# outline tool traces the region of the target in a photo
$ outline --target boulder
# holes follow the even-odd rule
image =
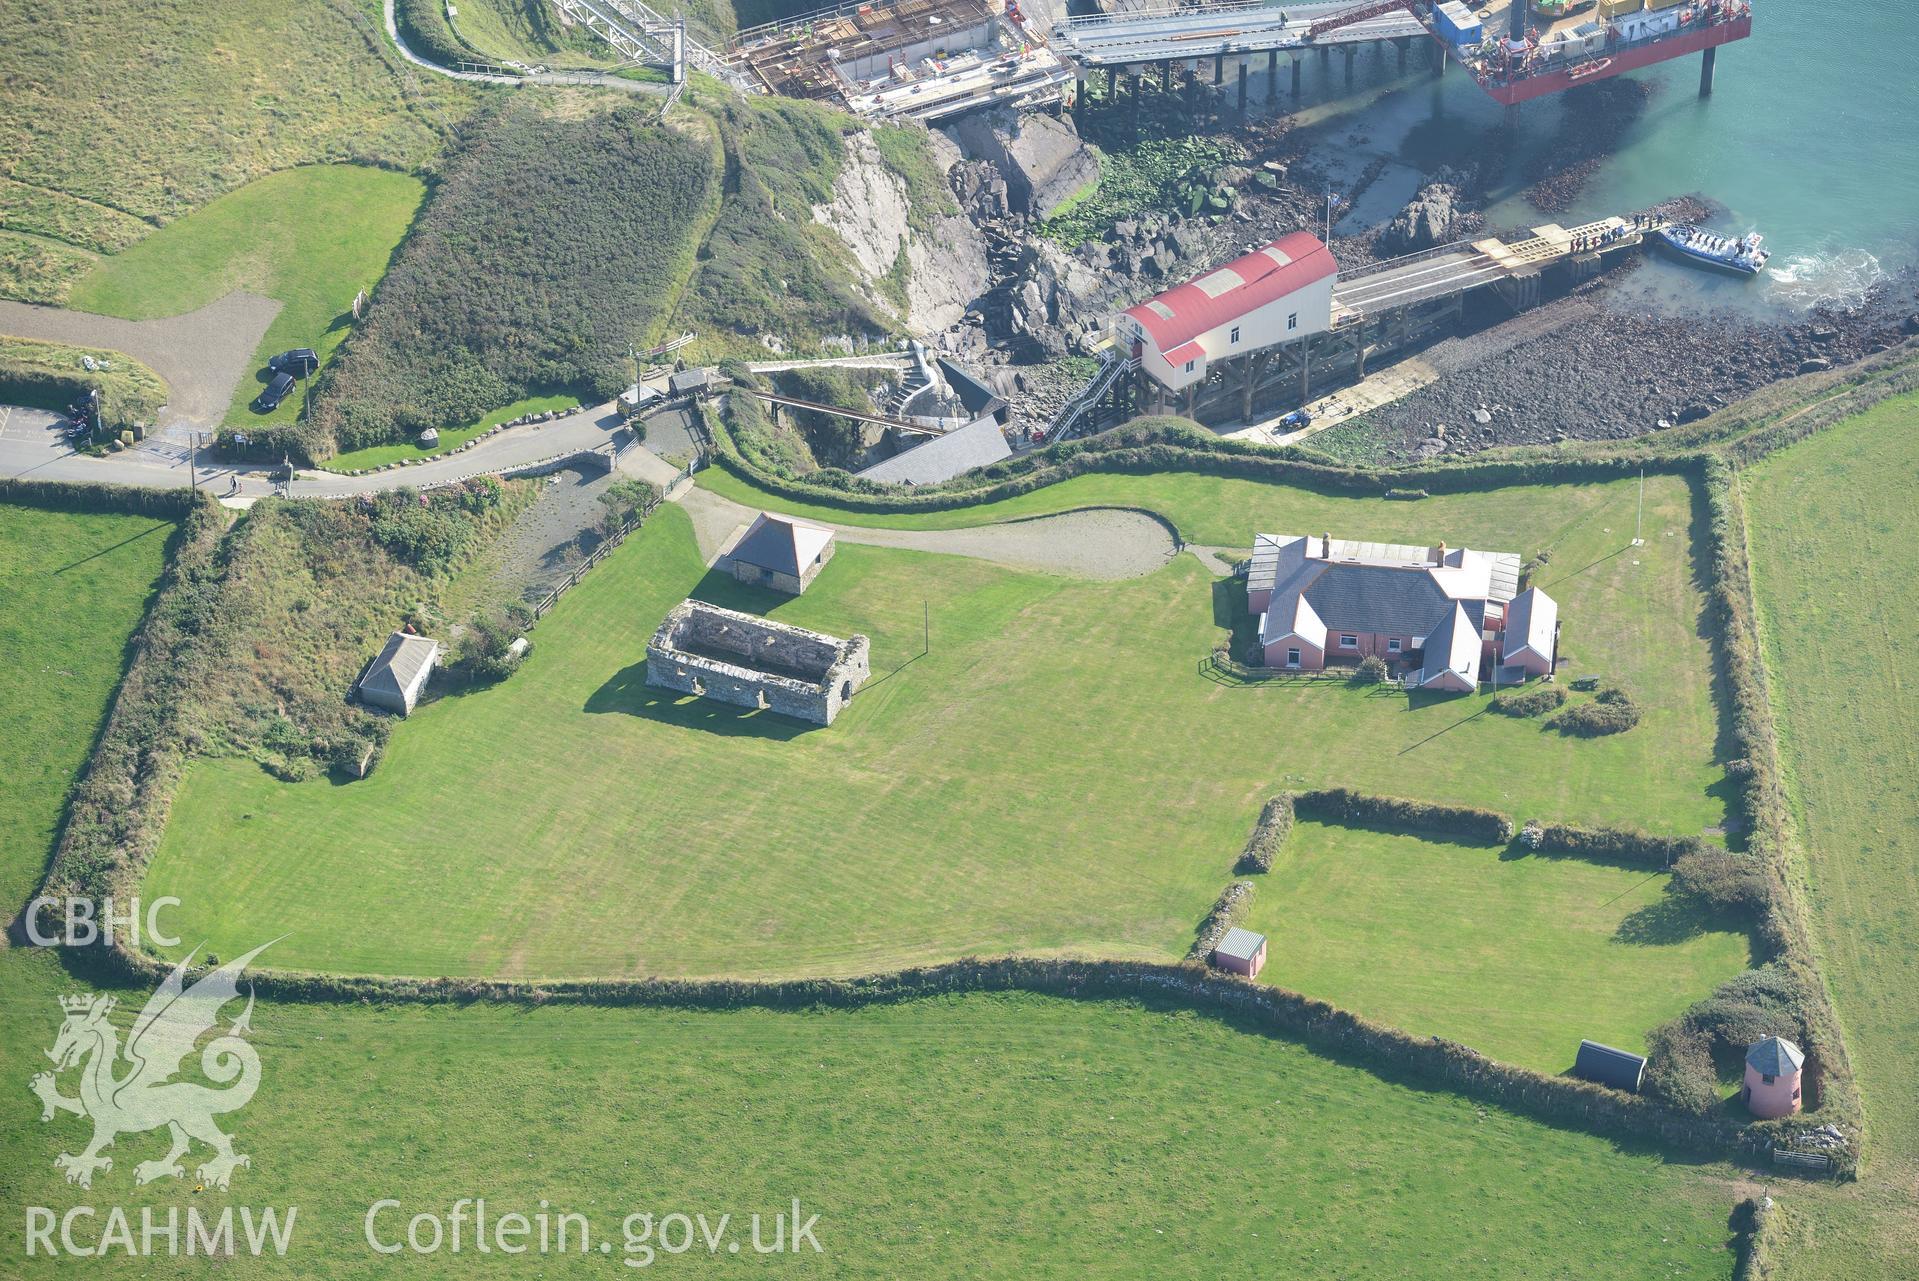
[[[1043,219],[1052,216],[1065,202],[1099,178],[1098,158],[1081,140],[1070,117],[1055,117],[1040,113],[1023,113],[1004,108],[968,115],[952,126],[952,136],[967,157],[992,163],[1005,179],[1009,209]]]
[[[1416,197],[1396,215],[1381,234],[1378,241],[1381,251],[1389,254],[1410,253],[1447,243],[1459,237],[1461,214],[1458,205],[1459,190],[1450,184],[1435,182],[1422,187]]]

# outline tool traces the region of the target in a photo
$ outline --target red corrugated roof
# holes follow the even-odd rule
[[[1139,321],[1164,354],[1210,330],[1337,273],[1333,255],[1315,235],[1299,231],[1129,309],[1124,313]],[[1240,282],[1219,275],[1225,271],[1235,274]]]

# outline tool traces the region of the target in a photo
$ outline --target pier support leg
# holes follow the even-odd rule
[[[1299,400],[1302,407],[1310,400],[1310,351],[1311,339],[1300,342],[1299,385]]]
[[[1267,99],[1269,104],[1278,96],[1278,68],[1279,56],[1277,48],[1269,51],[1267,70]]]
[[[1073,104],[1073,109],[1076,115],[1081,109],[1085,96],[1085,82],[1083,78],[1075,77],[1075,90]]]
[[[1301,61],[1297,56],[1291,60],[1290,85],[1291,93],[1297,99],[1302,93],[1302,76]]]
[[[1116,98],[1117,94],[1118,76],[1117,68],[1109,66],[1106,70],[1106,97],[1109,102]]]
[[[1129,87],[1132,104],[1131,113],[1134,131],[1137,131],[1143,96],[1142,89],[1142,77],[1140,73],[1136,72],[1129,75]]]
[[[1397,51],[1397,63],[1399,72],[1403,74],[1407,70],[1408,54],[1410,42],[1407,37],[1399,37],[1394,40]]]
[[[1434,46],[1437,52],[1434,73],[1435,77],[1443,78],[1449,58],[1448,52],[1445,46],[1435,41]]]
[[[1355,326],[1354,333],[1354,375],[1356,380],[1362,379],[1366,376],[1365,357],[1365,327],[1363,322]]]
[[[1172,65],[1171,60],[1165,60],[1160,63],[1160,86],[1162,93],[1169,93],[1171,89]]]
[[[1214,75],[1213,82],[1215,86],[1223,84],[1224,74],[1224,53],[1215,55]]]
[[[1238,65],[1237,88],[1237,108],[1241,116],[1246,115],[1248,98],[1247,75],[1247,62],[1241,61]]]
[[[1520,110],[1519,104],[1515,103],[1505,105],[1503,116],[1503,124],[1506,131],[1515,133],[1519,130]]]
[[[1700,74],[1699,95],[1702,98],[1710,97],[1713,90],[1713,81],[1717,47],[1708,47],[1703,51]]]
[[[1344,76],[1345,83],[1350,86],[1354,82],[1357,46],[1349,44],[1345,47]]]

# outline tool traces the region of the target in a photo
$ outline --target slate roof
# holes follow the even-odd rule
[[[1248,577],[1248,591],[1271,590],[1269,610],[1293,593],[1302,594],[1330,631],[1399,635],[1415,640],[1431,635],[1448,622],[1450,604],[1463,600],[1475,629],[1484,628],[1487,602],[1510,602],[1520,566],[1517,554],[1331,539],[1322,536],[1256,535]]]
[[[1746,1056],[1746,1064],[1765,1075],[1777,1076],[1788,1075],[1800,1071],[1804,1060],[1803,1052],[1792,1042],[1776,1036],[1770,1036],[1750,1046]]]
[[[1446,677],[1448,672],[1476,686],[1481,652],[1481,627],[1474,621],[1466,602],[1454,602],[1444,624],[1434,634],[1429,635],[1423,648],[1423,664],[1419,683],[1426,685]]]
[[[775,572],[799,576],[803,567],[810,566],[833,538],[832,530],[763,512],[755,520],[729,554],[732,559]]]
[[[1308,600],[1296,592],[1290,592],[1283,596],[1274,598],[1261,621],[1261,643],[1266,646],[1287,637],[1297,637],[1323,652],[1326,648],[1327,628]]]
[[[395,630],[360,681],[360,688],[405,698],[410,690],[417,692],[415,684],[430,667],[440,650],[439,642],[430,638]]]
[[[972,422],[895,455],[857,473],[860,477],[877,481],[916,484],[936,483],[1011,456],[1012,450],[994,415],[988,412]]]
[[[1533,587],[1513,598],[1506,617],[1504,644],[1504,654],[1509,656],[1522,649],[1529,649],[1550,662],[1553,655],[1553,639],[1557,621],[1557,604],[1539,588]]]
[[[1242,961],[1250,962],[1266,942],[1265,935],[1239,927],[1233,927],[1224,934],[1214,949],[1215,956],[1223,956]]]
[[[1639,1089],[1646,1062],[1644,1057],[1588,1040],[1581,1040],[1572,1074],[1615,1088],[1635,1092]]]
[[[1202,334],[1336,274],[1337,266],[1330,251],[1315,235],[1300,230],[1199,277],[1126,310],[1126,314],[1139,322],[1168,361],[1174,361],[1177,349]],[[1180,364],[1191,355],[1178,355]]]

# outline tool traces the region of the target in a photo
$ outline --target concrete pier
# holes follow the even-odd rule
[[[1699,96],[1703,98],[1710,97],[1713,90],[1713,81],[1717,47],[1707,47],[1702,54],[1699,88]]]

